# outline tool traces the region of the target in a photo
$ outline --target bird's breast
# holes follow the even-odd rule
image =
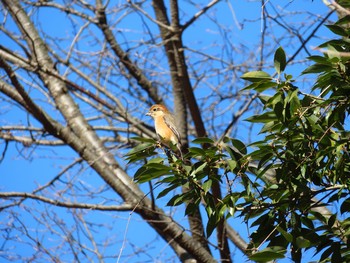
[[[156,132],[159,136],[162,141],[167,142],[171,141],[174,144],[178,143],[177,142],[176,137],[173,133],[172,131],[162,119],[155,119],[155,126]]]

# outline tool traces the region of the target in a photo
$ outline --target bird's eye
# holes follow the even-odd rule
[[[157,111],[158,109],[159,108],[154,108],[153,111]]]

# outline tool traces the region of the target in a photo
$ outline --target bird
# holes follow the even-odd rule
[[[173,150],[175,145],[180,155],[182,160],[183,158],[181,149],[181,145],[180,134],[177,130],[174,117],[168,109],[164,105],[158,104],[154,104],[149,110],[146,114],[147,116],[151,116],[154,120],[156,132],[159,138],[161,143],[172,150]]]

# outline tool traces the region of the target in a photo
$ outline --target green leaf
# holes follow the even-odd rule
[[[185,211],[185,215],[190,215],[196,212],[197,211],[197,207],[199,207],[194,203],[191,202],[187,204]]]
[[[135,181],[139,183],[143,183],[159,177],[165,175],[170,175],[171,173],[171,168],[163,164],[159,163],[154,163],[150,162],[152,163],[148,163],[141,167],[137,170],[134,176]],[[155,161],[160,161],[159,158],[155,158],[158,159]]]
[[[155,149],[156,148],[154,139],[153,141],[152,139],[151,143],[142,143],[138,145],[132,149],[126,154],[126,158],[125,159],[129,161],[129,163],[135,162],[139,160],[144,160],[145,158],[150,157],[156,154]]]
[[[264,91],[268,89],[276,87],[277,84],[274,82],[269,81],[267,82],[257,82],[253,83],[256,85],[252,88],[256,91],[259,92],[259,93]],[[246,87],[244,90],[247,89]]]
[[[286,257],[284,256],[285,252],[285,249],[280,247],[269,247],[267,248],[266,248],[249,256],[249,259],[259,262],[265,262],[277,259],[281,259]]]
[[[271,96],[260,94],[258,97],[258,98],[261,102],[261,103],[265,105],[267,101],[271,98]]]
[[[334,47],[332,45],[328,45],[330,46],[327,46],[328,51],[327,54],[330,59],[331,62],[333,63],[337,63],[341,60],[341,56],[339,51]]]
[[[206,226],[206,231],[207,237],[210,237],[215,228],[216,228],[217,224],[217,218],[215,214],[216,213],[212,213],[212,214],[209,218],[208,222]]]
[[[311,60],[319,64],[330,65],[332,64],[329,62],[327,57],[321,56],[309,56],[311,57],[307,57],[307,59]]]
[[[272,77],[267,73],[263,71],[253,71],[243,74],[243,76],[241,78],[245,80],[247,80],[253,82],[257,82],[261,81],[272,80]]]
[[[182,194],[178,194],[174,196],[168,201],[167,206],[177,206],[182,204],[183,202],[184,204],[184,195]]]
[[[246,121],[252,122],[255,123],[265,123],[273,121],[277,121],[277,117],[276,117],[275,113],[270,111],[271,112],[266,112],[260,115],[255,115],[246,119]]]
[[[330,216],[327,223],[329,227],[333,227],[337,219],[337,215],[336,214],[332,214],[334,215]]]
[[[272,96],[270,98],[267,102],[265,106],[268,107],[273,108],[276,103],[280,103],[284,101],[284,97],[285,97],[283,92],[279,91],[277,92]]]
[[[285,52],[282,47],[279,47],[276,51],[274,57],[274,66],[278,74],[281,74],[285,69],[287,63],[286,62],[286,56]]]
[[[288,242],[292,242],[293,238],[292,234],[291,234],[287,232],[282,228],[279,226],[277,226],[277,229],[283,236]]]
[[[271,187],[270,185],[268,189],[276,190],[280,187],[276,184],[272,184]]]
[[[299,248],[306,248],[311,246],[311,242],[307,239],[301,236],[298,236],[296,239],[296,243]]]
[[[331,40],[326,42],[318,46],[321,48],[328,48],[330,46],[337,47],[341,49],[345,46],[348,46],[349,44],[348,40],[344,39],[333,39]]]
[[[285,114],[284,105],[283,106],[282,102],[277,102],[273,107],[274,112],[276,115],[277,119],[283,122],[285,121],[285,116],[286,118]]]
[[[332,254],[333,250],[332,246],[331,246],[325,250],[324,251],[321,256],[320,258],[320,262],[329,262],[331,261],[327,258]],[[327,261],[322,261],[326,259],[327,259]]]
[[[157,195],[157,199],[162,197],[168,194],[168,193],[178,187],[176,186],[178,185],[171,185],[171,186],[163,190]]]
[[[158,163],[163,163],[164,162],[164,158],[158,157],[154,158],[153,158],[147,161],[149,162],[147,164],[155,163],[160,164]]]
[[[289,94],[287,98],[290,104],[290,115],[293,116],[301,106],[300,99],[299,101],[298,94],[298,90],[294,90]]]
[[[234,170],[237,166],[237,161],[231,159],[227,159],[229,160],[226,160],[227,163],[231,172],[235,171]]]
[[[247,150],[245,144],[239,140],[235,139],[231,139],[231,143],[238,151],[244,155],[247,154]]]
[[[346,261],[342,258],[341,251],[341,247],[339,242],[336,242],[332,245],[333,253],[331,257],[331,262],[344,262]]]
[[[205,181],[202,186],[202,187],[206,194],[211,188],[212,184],[212,180],[210,179],[206,181]]]
[[[204,156],[206,155],[206,151],[201,148],[195,147],[191,147],[188,149],[190,153],[194,156]]]
[[[192,170],[191,175],[195,175],[202,171],[207,165],[207,163],[205,162],[202,164],[193,171]]]
[[[313,65],[312,65],[303,71],[302,74],[306,74],[319,73],[326,71],[332,70],[334,68],[330,65],[316,64],[315,64]]]
[[[210,144],[214,144],[214,141],[212,139],[205,137],[201,137],[203,138],[197,138],[192,141],[192,143],[197,144],[206,144],[206,143]]]
[[[140,144],[133,148],[126,156],[130,156],[130,155],[139,153],[144,151],[148,149],[153,147],[153,144],[145,143],[141,143],[143,144]]]
[[[343,17],[338,20],[335,24],[337,25],[341,25],[350,23],[350,15],[347,15]],[[344,5],[343,7],[345,7]]]
[[[350,212],[350,199],[348,199],[344,201],[341,205],[340,210],[341,214],[344,214],[346,212]]]
[[[281,128],[282,124],[280,122],[272,121],[267,123],[261,128],[260,133],[270,132],[270,133],[274,131],[279,131]]]
[[[343,28],[343,27],[336,25],[326,25],[327,29],[328,28],[334,33],[341,36],[347,37],[349,36],[348,31]]]
[[[262,167],[264,165],[270,161],[274,156],[274,153],[270,150],[272,150],[270,146],[270,148],[265,147],[263,147],[269,151],[265,151],[265,153],[261,158],[259,161],[258,168]]]
[[[312,229],[314,229],[314,225],[313,220],[309,219],[311,218],[305,217],[301,217],[301,221],[303,224],[304,225],[310,229],[314,230]]]
[[[269,215],[268,214],[264,214],[262,215],[251,224],[251,227],[262,225],[266,225],[268,221],[269,217]]]

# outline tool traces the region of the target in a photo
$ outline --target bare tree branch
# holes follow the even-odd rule
[[[130,59],[127,53],[128,52],[124,52],[113,35],[112,31],[110,29],[107,24],[107,19],[103,5],[97,5],[96,9],[96,13],[97,25],[102,31],[105,37],[107,42],[120,60],[123,64],[128,70],[131,75],[137,80],[139,85],[146,91],[152,100],[156,103],[163,103],[162,98],[157,94],[157,90],[143,73],[141,69],[134,63]]]
[[[32,199],[47,203],[53,205],[61,207],[70,208],[83,209],[87,209],[105,211],[130,211],[135,207],[131,204],[127,204],[127,203],[120,205],[109,205],[111,206],[95,204],[80,203],[82,202],[76,203],[67,202],[56,200],[55,200],[42,196],[34,194],[23,192],[0,192],[0,197],[5,198],[15,198]],[[4,209],[0,207],[0,210]]]
[[[184,30],[190,26],[192,24],[201,16],[204,14],[212,7],[216,4],[220,2],[222,0],[214,0],[209,3],[203,8],[199,11],[190,19],[182,26],[182,30]]]

